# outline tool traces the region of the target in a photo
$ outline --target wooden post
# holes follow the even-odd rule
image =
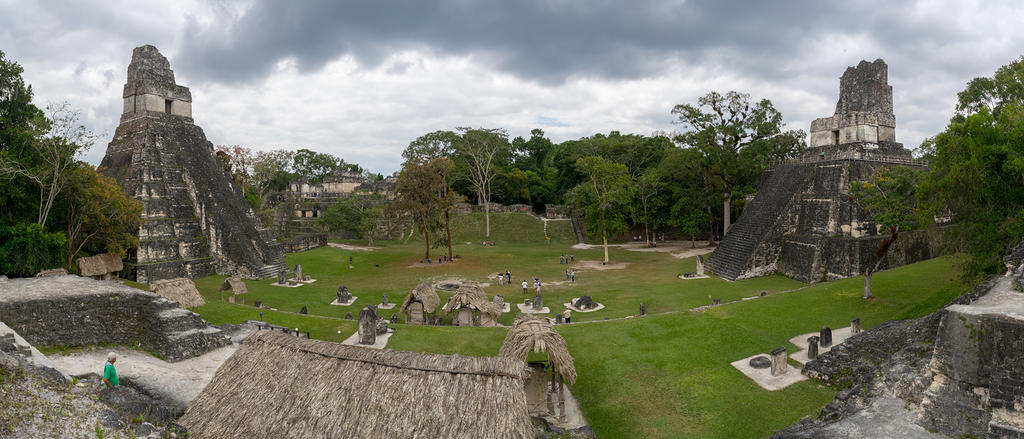
[[[565,408],[564,387],[564,378],[559,374],[558,378],[559,378],[558,394],[559,404],[559,417],[560,421],[564,422],[566,418]]]

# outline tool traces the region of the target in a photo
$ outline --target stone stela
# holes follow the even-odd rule
[[[771,360],[771,376],[778,376],[783,375],[787,372],[788,366],[788,357],[786,347],[780,347],[770,352]]]

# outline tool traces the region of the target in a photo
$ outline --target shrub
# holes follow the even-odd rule
[[[67,240],[64,234],[57,232],[47,233],[41,224],[18,222],[7,225],[0,225],[0,272],[10,277],[23,277],[32,276],[42,270],[64,266],[67,248]]]

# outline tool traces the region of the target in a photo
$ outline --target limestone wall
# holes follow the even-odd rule
[[[125,286],[113,281],[101,281],[72,275],[55,277],[14,279],[0,282],[0,319],[34,345],[45,346],[87,346],[101,344],[113,344],[139,347],[156,353],[167,361],[179,361],[228,344],[230,340],[194,313],[179,307],[177,303],[152,293]]]

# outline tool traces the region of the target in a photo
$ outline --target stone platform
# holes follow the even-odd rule
[[[532,309],[532,306],[520,303],[516,305],[520,311],[525,314],[546,314],[550,312],[550,308],[546,306],[539,310]]]
[[[330,305],[341,306],[350,306],[359,298],[356,296],[352,296],[352,299],[349,301],[344,303],[340,302],[336,299],[330,303]]]
[[[761,353],[730,363],[732,366],[751,379],[761,387],[767,390],[772,391],[779,390],[800,381],[808,379],[805,375],[802,374],[800,369],[789,364],[785,373],[776,377],[771,375],[771,368],[758,369],[749,365],[749,361],[754,358],[760,356],[770,357],[770,355],[765,353]]]
[[[204,321],[198,314],[180,307],[178,303],[153,293],[132,288],[113,281],[101,281],[72,275],[50,277],[14,279],[0,282],[0,319],[34,346],[86,346],[104,344],[135,346],[155,352],[168,361],[176,361],[202,354],[230,343],[229,338],[223,335],[221,330]]]

